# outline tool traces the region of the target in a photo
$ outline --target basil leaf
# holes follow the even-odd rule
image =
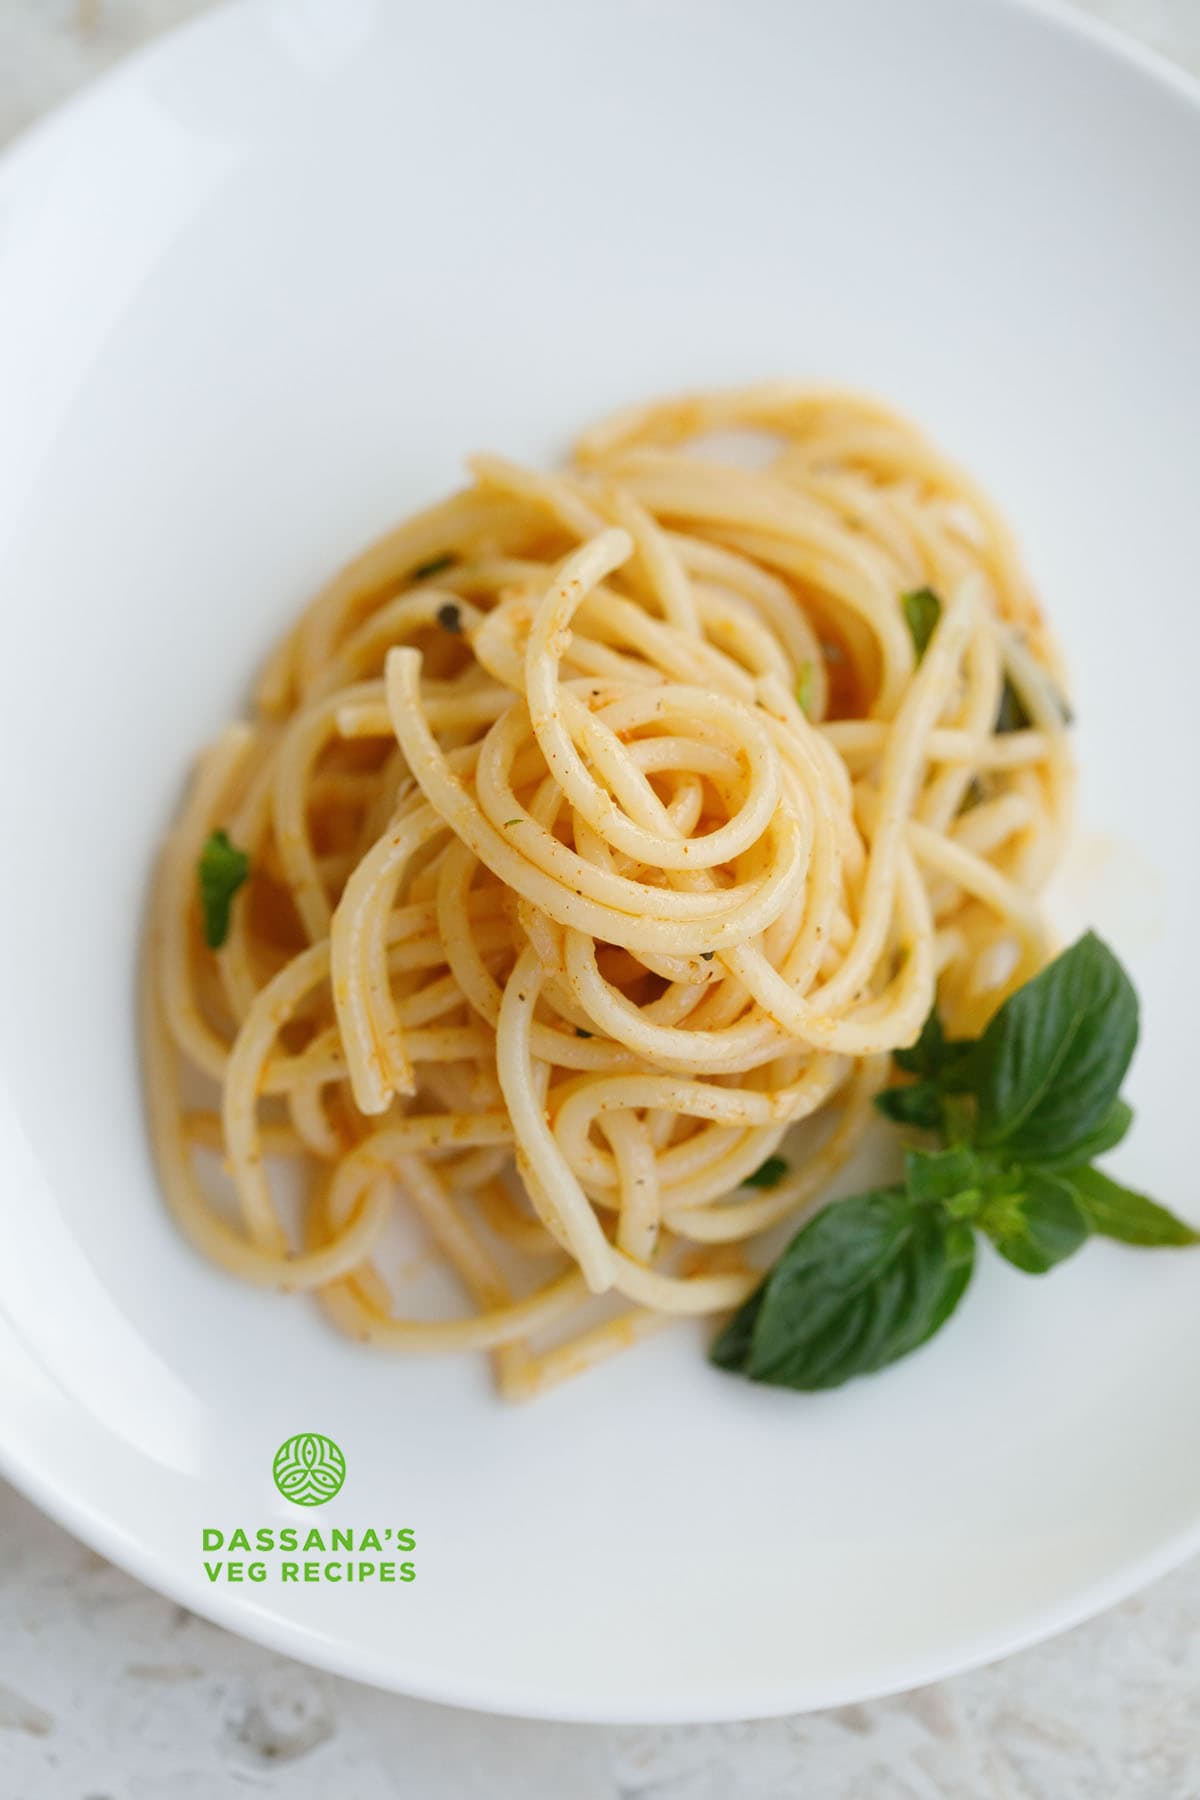
[[[974,1040],[951,1040],[946,1038],[935,1003],[926,1020],[916,1044],[909,1048],[896,1050],[892,1056],[897,1066],[906,1072],[928,1077],[936,1077],[948,1086],[954,1071],[965,1071],[969,1054],[974,1046]],[[951,1091],[962,1091],[960,1084]]]
[[[952,1202],[950,1209],[957,1217],[974,1211],[982,1198],[984,1176],[977,1159],[969,1149],[960,1146],[937,1152],[907,1151],[905,1157],[906,1189],[912,1200]]]
[[[767,1283],[766,1280],[753,1292],[718,1334],[709,1348],[709,1360],[717,1366],[735,1373],[743,1373],[749,1356],[753,1333],[763,1304]]]
[[[767,1189],[774,1188],[789,1171],[789,1165],[786,1159],[776,1154],[765,1160],[757,1169],[743,1179],[740,1185],[744,1187]]]
[[[795,692],[797,702],[804,715],[811,719],[813,707],[814,664],[807,660],[800,665],[796,682]]]
[[[758,1291],[719,1337],[712,1355],[721,1366],[741,1368],[752,1380],[807,1391],[830,1388],[903,1357],[931,1337],[955,1308],[970,1279],[975,1248],[970,1227],[950,1219],[942,1208],[916,1203],[899,1187],[878,1190],[830,1205],[800,1230]]]
[[[929,1013],[916,1044],[893,1052],[893,1060],[899,1069],[923,1078],[912,1085],[889,1088],[875,1096],[875,1107],[894,1122],[933,1132],[942,1131],[946,1124],[945,1095],[963,1091],[973,1040],[947,1040],[935,1005]]]
[[[233,845],[224,829],[212,832],[206,841],[197,864],[197,875],[203,920],[205,942],[210,949],[219,949],[224,943],[228,934],[233,897],[250,874],[250,860],[247,853]]]
[[[906,1072],[921,1075],[933,1075],[938,1072],[946,1057],[946,1041],[936,1003],[926,1018],[917,1042],[910,1047],[898,1049],[893,1052],[893,1059],[897,1066]]]
[[[915,647],[917,662],[921,660],[940,618],[942,609],[940,599],[930,587],[924,587],[901,595],[901,605]]]
[[[938,1234],[936,1268],[929,1270],[933,1280],[927,1285],[923,1305],[913,1307],[908,1334],[896,1344],[891,1361],[918,1349],[942,1328],[956,1308],[968,1286],[975,1267],[975,1235],[970,1222],[947,1218],[931,1208],[927,1217],[936,1224]]]
[[[852,1293],[870,1279],[882,1251],[910,1209],[901,1187],[875,1191],[830,1205],[800,1228],[760,1286],[718,1336],[709,1354],[718,1365],[748,1371],[754,1339],[770,1292],[777,1296],[772,1332],[777,1333],[791,1294],[802,1287],[811,1290],[807,1321],[803,1304],[800,1308],[799,1326],[825,1327],[830,1310],[836,1310],[848,1288]],[[905,1212],[893,1217],[893,1204],[898,1202]]]
[[[1091,1139],[1109,1115],[1135,1047],[1138,1028],[1137,995],[1118,961],[1096,935],[1090,932],[1004,1002],[976,1044],[966,1073],[979,1105],[974,1138],[980,1147],[1003,1147],[1007,1155],[1021,1159],[1060,1158]]]
[[[1039,1168],[1057,1171],[1073,1169],[1102,1155],[1122,1141],[1131,1126],[1133,1118],[1132,1108],[1121,1099],[1114,1101],[1107,1114],[1095,1131],[1085,1138],[1069,1146],[1067,1151],[1056,1156],[1041,1155],[1038,1159]]]
[[[1021,1270],[1033,1274],[1044,1273],[1079,1249],[1090,1233],[1085,1212],[1065,1179],[1032,1169],[1022,1174],[1022,1191],[994,1200],[980,1213],[978,1221],[1003,1256]]]
[[[1097,1169],[1084,1167],[1066,1172],[1061,1178],[1071,1189],[1093,1231],[1131,1245],[1164,1247],[1190,1245],[1200,1242],[1200,1233],[1155,1202],[1113,1180]]]
[[[927,1079],[908,1086],[898,1086],[883,1090],[874,1097],[874,1103],[878,1111],[895,1123],[933,1132],[941,1129],[944,1115],[941,1093],[935,1081]]]

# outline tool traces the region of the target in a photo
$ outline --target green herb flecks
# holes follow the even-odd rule
[[[935,591],[927,586],[901,595],[901,605],[914,646],[918,663],[923,657],[941,616],[943,604]],[[1007,672],[1004,677],[994,730],[997,735],[1030,729],[1033,722],[1021,693]],[[1073,715],[1066,701],[1055,689],[1050,689],[1064,725],[1072,724]]]
[[[442,554],[419,565],[411,570],[408,578],[411,583],[430,579],[444,572],[454,565],[456,559],[453,554]]]
[[[926,650],[941,616],[942,606],[938,595],[927,586],[901,595],[901,604],[919,663]]]
[[[1030,729],[1035,726],[1024,699],[1008,674],[1005,674],[994,730],[999,735]],[[1071,725],[1074,720],[1072,709],[1057,688],[1047,682],[1047,691],[1064,727]]]
[[[1032,720],[1021,696],[1008,675],[1005,674],[994,731],[998,734],[1006,734],[1031,728]]]
[[[219,949],[224,943],[228,934],[234,896],[250,874],[250,860],[247,854],[233,844],[224,829],[212,831],[206,842],[196,866],[203,921],[205,942],[210,949]]]
[[[1160,1205],[1105,1175],[1092,1161],[1122,1139],[1133,1117],[1119,1093],[1139,1031],[1136,993],[1113,953],[1090,932],[1006,1000],[978,1039],[948,1039],[934,1010],[915,1045],[894,1055],[895,1064],[911,1080],[881,1092],[876,1103],[886,1117],[929,1134],[933,1146],[906,1152],[904,1181],[831,1204],[800,1229],[765,1279],[714,1341],[710,1357],[719,1366],[757,1381],[803,1390],[827,1389],[894,1362],[924,1343],[949,1319],[970,1282],[980,1232],[1016,1269],[1045,1274],[1096,1234],[1148,1248],[1195,1245],[1200,1234]]]
[[[757,1169],[743,1179],[741,1186],[758,1189],[770,1189],[776,1187],[789,1171],[789,1163],[782,1157],[774,1155],[765,1160]]]
[[[813,715],[815,670],[812,661],[805,661],[800,666],[796,683],[795,694],[798,705],[807,718],[811,719]]]

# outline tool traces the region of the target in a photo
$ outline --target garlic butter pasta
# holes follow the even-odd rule
[[[467,488],[397,526],[318,593],[262,672],[253,719],[231,726],[202,756],[157,873],[144,988],[147,1084],[156,1155],[172,1212],[193,1242],[233,1276],[315,1296],[334,1324],[360,1340],[397,1351],[489,1350],[503,1394],[528,1397],[680,1317],[728,1312],[757,1284],[763,1238],[807,1209],[859,1140],[895,1049],[913,1044],[937,994],[950,1030],[972,1033],[1050,952],[1038,903],[1069,813],[1071,778],[1057,658],[1008,531],[980,490],[904,419],[854,394],[780,384],[647,404],[591,429],[562,473],[542,474],[479,456]],[[411,1316],[388,1246],[398,1214],[411,1221],[463,1296],[449,1317]]]

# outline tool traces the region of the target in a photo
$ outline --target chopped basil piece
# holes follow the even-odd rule
[[[429,579],[445,571],[454,565],[456,559],[453,554],[444,554],[433,558],[417,566],[410,572],[409,581],[415,582]]]
[[[233,844],[224,829],[211,832],[196,866],[203,920],[205,942],[210,949],[220,949],[228,935],[233,898],[250,874],[250,860],[247,854]]]
[[[774,1188],[789,1171],[789,1165],[786,1159],[774,1154],[765,1160],[754,1172],[743,1179],[741,1186],[762,1189]]]
[[[935,592],[927,586],[901,595],[901,603],[919,662],[925,653],[941,615],[941,601]]]

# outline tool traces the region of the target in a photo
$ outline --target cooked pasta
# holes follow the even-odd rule
[[[861,1135],[893,1050],[914,1042],[936,993],[951,1028],[972,1031],[1049,953],[1036,898],[1055,860],[1072,787],[1056,658],[1008,532],[984,495],[911,426],[874,402],[839,392],[776,385],[646,405],[593,428],[561,475],[475,458],[472,485],[391,531],[319,593],[262,674],[253,722],[231,726],[203,756],[157,873],[145,988],[147,1080],[156,1152],[170,1206],[192,1241],[231,1273],[268,1286],[313,1292],[338,1327],[384,1349],[492,1351],[502,1393],[529,1396],[677,1317],[728,1311],[752,1289],[763,1238],[810,1206]],[[407,1317],[388,1242],[397,1212],[413,1220],[461,1287],[467,1308],[448,1318]],[[214,842],[237,863],[215,929],[196,875]],[[752,1183],[799,1125],[775,1186]]]

